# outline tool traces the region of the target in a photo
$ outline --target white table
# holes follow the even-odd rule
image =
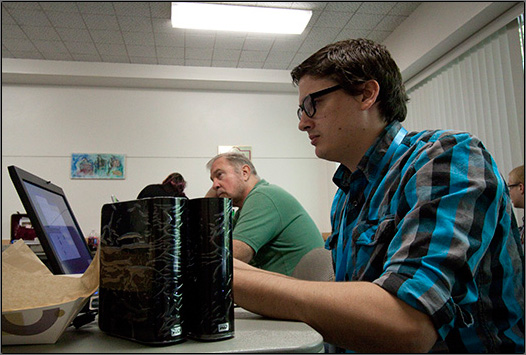
[[[323,337],[307,324],[300,322],[284,321],[265,318],[240,308],[235,308],[235,336],[231,339],[209,342],[202,342],[191,340],[168,346],[151,346],[112,336],[104,333],[100,330],[96,321],[77,329],[69,327],[55,344],[39,345],[16,345],[2,346],[2,353],[133,353],[137,352],[152,353],[174,353],[241,352],[284,353],[288,352],[303,353],[324,353]]]

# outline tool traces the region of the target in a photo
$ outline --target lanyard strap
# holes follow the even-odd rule
[[[346,198],[340,217],[340,222],[338,240],[337,248],[336,252],[337,256],[336,263],[336,281],[344,281],[348,263],[351,256],[349,252],[349,248],[353,241],[348,240],[345,246],[345,251],[344,248],[344,231],[346,224],[346,213],[350,192],[348,192]],[[365,190],[364,195],[368,198],[372,188],[376,183],[377,177],[383,169],[398,147],[407,133],[407,130],[403,127],[401,127],[380,163],[376,172]],[[345,261],[343,260],[344,254],[346,259]]]

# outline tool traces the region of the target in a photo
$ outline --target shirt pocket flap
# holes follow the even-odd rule
[[[396,231],[396,225],[394,216],[387,216],[379,220],[367,220],[360,223],[354,228],[352,235],[353,239],[357,245],[366,246],[371,246],[388,241],[392,240]]]

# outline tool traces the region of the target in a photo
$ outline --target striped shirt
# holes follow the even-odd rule
[[[396,121],[389,124],[366,153],[353,173],[341,164],[332,179],[338,187],[331,210],[332,233],[325,244],[332,252],[338,281],[360,280],[373,282],[413,307],[430,316],[439,335],[439,340],[432,350],[458,353],[465,352],[524,352],[524,256],[510,198],[507,192],[506,184],[490,154],[477,138],[467,133],[441,130],[408,133],[399,144],[393,143],[403,126]]]

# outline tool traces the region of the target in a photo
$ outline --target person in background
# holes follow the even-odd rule
[[[524,164],[511,170],[508,176],[508,183],[509,193],[514,207],[517,208],[524,209],[525,203],[525,193],[524,170]],[[519,227],[521,238],[521,243],[524,245],[525,228],[524,217],[523,215],[522,222],[522,226]]]
[[[409,352],[494,353],[524,353],[524,259],[518,231],[511,222],[515,217],[505,182],[490,154],[476,137],[467,133],[442,130],[408,132],[400,125],[406,116],[408,99],[398,67],[384,46],[365,39],[339,41],[324,47],[293,69],[291,75],[299,90],[299,130],[306,132],[318,158],[341,163],[332,179],[338,187],[331,209],[332,233],[325,244],[332,252],[337,282],[298,280],[255,268],[234,259],[234,296],[236,304],[248,310],[268,317],[301,321],[309,324],[340,351],[405,353]]]
[[[176,172],[167,176],[161,184],[153,184],[149,185],[142,189],[137,198],[138,199],[153,197],[179,197],[188,198],[184,192],[186,186],[186,182],[181,174]]]
[[[314,248],[323,247],[324,243],[322,236],[314,222],[298,201],[290,194],[280,187],[269,183],[259,177],[253,164],[245,155],[233,152],[219,154],[207,163],[213,185],[205,197],[212,197],[231,198],[233,206],[239,208],[233,219],[233,256],[256,267],[286,275],[290,275],[301,258]]]

